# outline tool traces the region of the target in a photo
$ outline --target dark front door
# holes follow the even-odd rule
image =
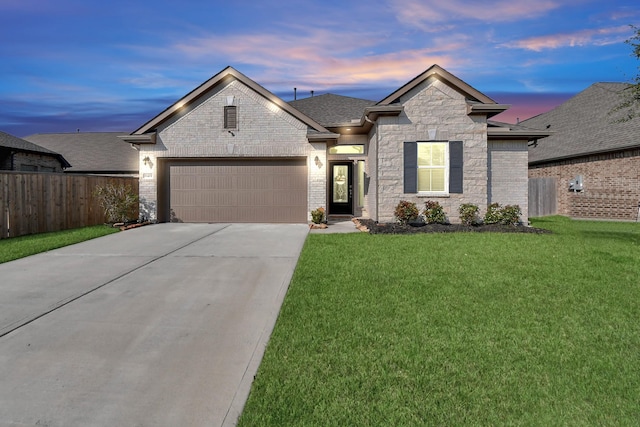
[[[329,214],[342,214],[353,215],[353,162],[332,162],[330,165],[330,185],[329,208]]]

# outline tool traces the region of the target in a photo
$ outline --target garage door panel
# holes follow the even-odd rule
[[[185,222],[307,222],[307,168],[305,159],[205,159],[191,162],[182,160],[169,161],[169,174],[170,196],[169,207],[173,217]]]

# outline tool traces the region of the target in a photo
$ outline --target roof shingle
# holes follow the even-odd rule
[[[624,122],[616,122],[616,115],[610,112],[623,101],[623,90],[629,86],[624,83],[596,83],[552,110],[521,122],[521,124],[531,128],[543,130],[548,129],[552,134],[536,145],[529,148],[529,163],[544,162],[609,151],[613,151],[640,146],[640,117]]]
[[[138,173],[139,165],[138,152],[127,143],[117,137],[129,134],[125,132],[91,132],[86,133],[35,134],[25,137],[26,140],[58,152],[64,155],[71,165],[66,172],[81,173],[110,173],[133,174]]]
[[[332,94],[325,94],[288,102],[289,104],[304,114],[310,117],[325,127],[331,127],[350,124],[352,120],[359,120],[362,118],[365,108],[375,105],[375,101],[371,101],[362,99]]]

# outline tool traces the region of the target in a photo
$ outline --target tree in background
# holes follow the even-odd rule
[[[616,122],[625,122],[640,116],[640,72],[632,79],[632,83],[623,92],[623,101],[611,111],[614,114],[621,114],[621,116],[616,119]],[[632,47],[632,56],[640,60],[640,27],[630,25],[634,32],[634,34],[624,42]]]

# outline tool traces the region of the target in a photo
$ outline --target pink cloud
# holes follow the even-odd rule
[[[253,75],[259,81],[285,81],[290,82],[292,78],[313,86],[317,89],[345,84],[390,83],[404,82],[435,63],[447,68],[451,68],[462,65],[466,60],[453,58],[448,52],[457,52],[465,47],[465,40],[445,39],[436,42],[437,46],[418,49],[408,49],[379,54],[373,53],[363,53],[373,47],[375,38],[364,34],[348,34],[314,29],[306,34],[298,34],[294,37],[289,35],[244,35],[225,37],[215,35],[193,39],[176,44],[170,48],[173,53],[180,53],[190,60],[195,61],[209,60],[213,55],[221,57],[234,64],[243,63],[264,68],[262,75]],[[348,39],[352,43],[343,43]]]
[[[546,49],[555,49],[565,47],[586,46],[590,45],[601,46],[622,42],[629,36],[630,32],[629,26],[619,26],[607,28],[590,29],[569,33],[557,34],[528,38],[501,45],[510,48],[519,48],[539,52]]]
[[[498,0],[479,2],[471,2],[464,0],[449,0],[445,1],[437,0],[393,0],[390,5],[395,12],[398,21],[429,31],[434,29],[433,24],[450,21],[454,18],[459,18],[479,20],[487,22],[506,22],[521,19],[528,19],[540,16],[561,6],[560,2],[549,0],[532,1],[528,0]],[[437,32],[442,29],[436,27]]]
[[[492,118],[492,120],[500,121],[510,123],[515,123],[519,120],[522,121],[540,114],[549,111],[563,103],[574,95],[570,93],[549,93],[545,94],[535,93],[499,93],[489,95],[499,103],[510,104],[511,106],[508,110]]]

